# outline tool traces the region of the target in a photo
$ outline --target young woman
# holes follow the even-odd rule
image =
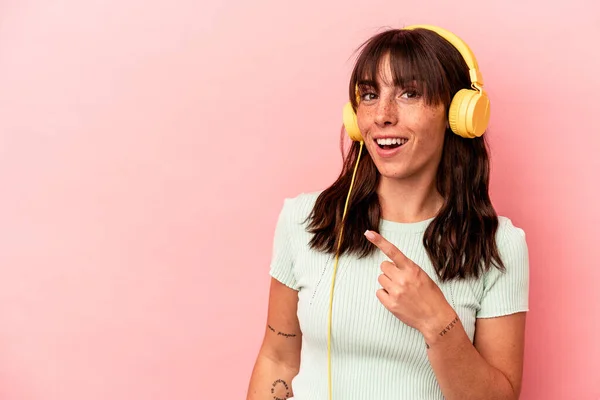
[[[353,141],[340,176],[328,189],[314,193],[303,193],[285,200],[275,231],[268,315],[264,339],[252,373],[247,400],[277,399],[314,400],[519,399],[523,363],[525,314],[528,309],[529,271],[527,246],[524,232],[505,217],[498,217],[489,198],[489,158],[484,132],[490,111],[476,62],[465,43],[448,32],[434,27],[415,27],[378,33],[363,45],[349,82],[350,109],[357,126],[345,126]]]

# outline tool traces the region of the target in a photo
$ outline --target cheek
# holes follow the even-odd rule
[[[366,112],[364,108],[362,108],[357,111],[357,123],[360,130],[363,135],[364,135],[369,131],[369,127],[373,118],[368,110]]]
[[[442,146],[444,140],[446,129],[446,119],[444,113],[439,111],[433,112],[429,111],[421,119],[422,123],[419,130],[421,134],[420,137],[422,144],[428,147],[437,148]]]

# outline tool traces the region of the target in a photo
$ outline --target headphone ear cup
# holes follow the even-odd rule
[[[486,130],[489,122],[490,112],[490,102],[487,94],[477,91],[469,89],[462,89],[456,93],[451,103],[449,111],[449,123],[453,132],[462,137],[467,138],[471,138],[480,137]]]
[[[345,129],[347,133],[351,140],[359,142],[363,140],[362,135],[358,126],[356,114],[355,113],[351,102],[348,102],[343,109],[343,121]]]

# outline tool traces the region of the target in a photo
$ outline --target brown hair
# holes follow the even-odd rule
[[[499,221],[488,194],[490,169],[487,143],[484,136],[473,139],[465,139],[455,134],[448,128],[445,134],[443,152],[436,178],[437,189],[444,199],[443,205],[424,233],[423,243],[440,279],[445,282],[457,278],[478,277],[494,263],[499,269],[504,270],[495,239]],[[364,80],[374,82],[383,58],[389,54],[394,84],[401,86],[415,81],[427,104],[445,104],[447,114],[451,98],[461,89],[471,87],[467,66],[461,54],[445,39],[430,30],[416,29],[412,30],[387,30],[376,35],[363,44],[349,82],[349,97],[356,111],[355,89],[357,82]],[[381,208],[376,190],[380,175],[368,152],[363,150],[347,212],[340,254],[348,253],[363,258],[377,250],[363,235],[366,229],[378,231],[381,215]],[[310,245],[313,249],[335,254],[345,203],[359,151],[359,142],[353,142],[343,160],[343,168],[337,180],[320,194],[309,217],[309,232],[313,234]],[[346,134],[342,131],[342,146]]]

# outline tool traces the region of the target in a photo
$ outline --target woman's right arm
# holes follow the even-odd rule
[[[264,338],[253,369],[250,381],[246,400],[259,400],[286,399],[293,396],[291,382],[298,372],[300,363],[301,333],[297,315],[298,292],[288,287],[275,279],[271,278],[267,320]]]

